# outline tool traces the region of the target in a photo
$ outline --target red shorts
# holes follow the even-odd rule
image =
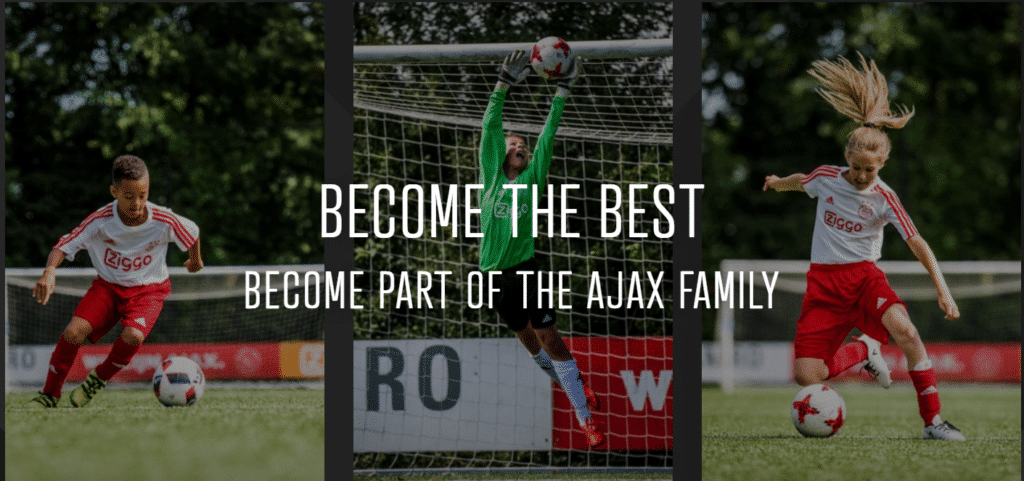
[[[144,337],[150,332],[162,309],[164,301],[171,291],[171,285],[169,279],[161,283],[141,286],[124,287],[96,278],[74,311],[74,316],[83,318],[93,326],[93,331],[86,338],[94,344],[120,322],[125,327],[133,327],[142,332]]]
[[[836,265],[812,264],[807,276],[807,286],[798,323],[794,346],[795,358],[832,359],[851,330],[855,328],[884,344],[888,344],[889,333],[880,320],[889,307],[896,303],[904,304],[889,284],[884,274],[872,261],[862,261],[857,263]]]

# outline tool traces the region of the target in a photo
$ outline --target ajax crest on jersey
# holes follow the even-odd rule
[[[153,389],[158,400],[166,406],[190,406],[199,401],[203,394],[205,386],[205,377],[197,362],[185,357],[170,357],[161,363],[154,374],[153,381]]]
[[[794,399],[791,408],[792,421],[797,430],[806,437],[828,437],[834,435],[844,424],[846,413],[846,408],[844,400],[836,390],[825,384],[814,384],[801,389]]]
[[[536,72],[542,77],[549,80],[557,79],[566,74],[571,66],[573,54],[568,44],[560,38],[556,37],[547,37],[540,40],[533,46],[531,56],[531,63]]]

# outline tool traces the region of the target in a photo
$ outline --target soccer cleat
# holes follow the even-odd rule
[[[948,440],[955,441],[965,441],[966,439],[959,429],[954,426],[947,421],[944,422],[927,426],[923,429],[923,438],[926,439]]]
[[[600,403],[596,395],[589,386],[584,385],[584,393],[586,400],[586,406],[588,410],[595,411],[600,410]]]
[[[581,427],[585,434],[589,445],[592,448],[599,446],[604,442],[604,437],[598,428],[598,426],[593,422],[592,418],[588,418]]]
[[[99,378],[94,369],[82,384],[74,389],[70,394],[69,401],[73,407],[82,407],[89,403],[99,390],[106,386],[106,382]]]
[[[29,407],[36,408],[42,407],[43,408],[54,408],[58,405],[59,399],[52,396],[41,391],[40,391],[38,396],[34,398],[28,402]]]
[[[866,335],[861,335],[857,340],[863,343],[867,349],[867,360],[864,369],[868,371],[871,375],[875,377],[883,388],[889,388],[891,384],[890,370],[885,360],[881,354],[881,343]]]

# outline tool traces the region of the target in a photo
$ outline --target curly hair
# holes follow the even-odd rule
[[[137,156],[129,155],[122,155],[114,159],[112,170],[112,180],[115,187],[122,180],[138,180],[144,177],[148,176],[148,170],[143,160]]]
[[[850,61],[842,57],[835,61],[819,60],[812,63],[812,69],[807,71],[822,85],[815,90],[841,114],[857,122],[859,126],[850,135],[846,148],[846,154],[864,153],[883,161],[888,158],[892,144],[882,128],[898,129],[903,128],[914,114],[913,108],[908,109],[903,106],[896,106],[896,111],[891,110],[888,100],[888,87],[885,78],[873,60],[868,61],[858,52],[861,69],[857,69]]]

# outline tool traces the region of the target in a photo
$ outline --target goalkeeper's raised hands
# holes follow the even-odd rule
[[[576,82],[583,73],[582,60],[577,57],[573,59],[572,64],[569,70],[566,74],[559,78],[557,84],[558,88],[556,94],[564,97],[568,96],[571,89]]]
[[[503,85],[510,86],[520,82],[529,74],[529,58],[523,50],[513,50],[504,60],[501,66],[499,76],[499,89]]]

